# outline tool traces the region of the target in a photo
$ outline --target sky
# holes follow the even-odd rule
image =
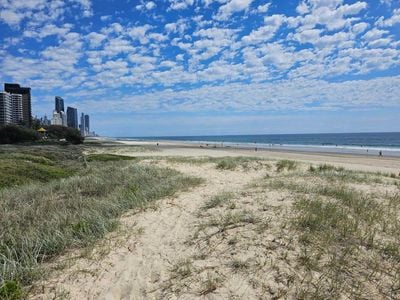
[[[63,97],[66,105],[75,107],[91,116],[91,128],[103,136],[155,136],[345,132],[400,131],[400,0],[347,1],[343,0],[156,0],[0,0],[0,82],[15,82],[32,88],[32,113],[39,117],[52,115],[55,95]]]

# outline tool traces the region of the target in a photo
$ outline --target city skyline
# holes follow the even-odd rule
[[[31,87],[22,87],[17,83],[4,83],[4,91],[0,91],[0,126],[5,125],[19,125],[29,127],[31,127],[33,123],[33,119],[38,120],[42,126],[57,125],[73,128],[79,130],[83,136],[95,135],[95,133],[90,131],[89,115],[82,113],[83,119],[82,125],[78,123],[78,109],[67,105],[67,110],[65,110],[65,102],[63,97],[57,96],[54,97],[54,108],[50,119],[47,118],[47,114],[40,118],[27,113],[32,111],[30,92],[31,92]],[[30,120],[30,123],[26,122],[26,119]],[[30,93],[27,96],[26,93]]]
[[[89,112],[99,132],[104,135],[120,136],[289,133],[322,132],[400,131],[398,120],[400,107],[400,2],[391,0],[364,1],[350,0],[308,0],[302,1],[216,0],[115,1],[75,0],[57,3],[47,0],[10,1],[1,3],[0,30],[5,42],[0,51],[0,80],[7,82],[23,82],[33,88],[34,115],[43,115],[52,108],[53,95],[67,95],[70,105]]]

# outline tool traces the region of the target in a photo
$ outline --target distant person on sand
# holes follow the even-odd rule
[[[379,156],[382,157],[382,151],[379,151]]]

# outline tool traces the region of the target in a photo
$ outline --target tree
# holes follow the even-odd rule
[[[5,126],[0,127],[0,144],[10,144],[28,142],[36,141],[40,139],[41,137],[37,131],[21,126],[13,125],[7,125]]]
[[[73,144],[79,144],[83,143],[84,139],[78,130],[74,128],[67,127],[56,125],[49,125],[51,126],[46,126],[45,129],[47,130],[47,134],[48,138],[53,139],[57,139],[59,140],[64,139],[69,142]]]

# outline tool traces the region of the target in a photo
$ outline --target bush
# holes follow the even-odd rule
[[[52,139],[59,139],[57,140],[64,139],[73,144],[82,144],[84,140],[84,136],[83,138],[80,133],[77,129],[73,128],[56,125],[46,126],[47,134],[47,136]]]
[[[0,144],[12,144],[19,143],[36,141],[40,139],[40,135],[34,130],[20,126],[12,125],[8,125],[0,127]]]

